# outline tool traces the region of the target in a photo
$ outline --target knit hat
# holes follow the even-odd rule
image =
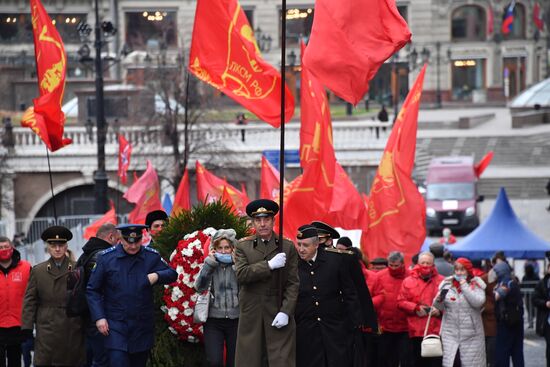
[[[462,258],[460,258],[456,259],[455,263],[461,264],[466,270],[468,273],[468,274],[472,275],[473,268],[473,264],[472,263],[469,259],[460,257]]]

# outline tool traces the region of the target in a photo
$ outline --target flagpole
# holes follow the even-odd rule
[[[281,64],[280,68],[281,78],[281,105],[280,118],[281,122],[280,127],[280,144],[279,167],[280,178],[279,183],[279,241],[277,242],[278,252],[283,252],[283,226],[284,204],[284,184],[285,158],[284,154],[285,150],[285,91],[286,59],[286,15],[287,11],[286,4],[286,0],[282,0],[281,21],[282,42],[281,43]],[[278,280],[278,306],[282,305],[283,294],[282,285],[282,275],[279,271],[277,274]]]
[[[48,166],[48,170],[50,182],[50,186],[52,199],[53,208],[55,223],[57,225],[58,220],[56,208],[54,192],[53,185],[53,180],[50,162],[50,158],[48,148],[46,147],[47,158]]]

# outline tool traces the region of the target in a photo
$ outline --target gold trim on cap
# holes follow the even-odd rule
[[[297,238],[301,239],[303,235],[303,233],[299,231],[297,233]]]

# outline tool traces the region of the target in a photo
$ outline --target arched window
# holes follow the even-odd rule
[[[486,12],[482,7],[474,5],[465,5],[454,10],[452,14],[452,41],[475,41],[477,40],[482,41],[486,40],[486,31],[487,27]]]
[[[526,11],[524,5],[516,2],[513,11],[513,21],[510,32],[506,34],[501,30],[502,35],[505,40],[516,39],[525,39],[525,27]],[[503,22],[505,21],[510,3],[504,9]]]

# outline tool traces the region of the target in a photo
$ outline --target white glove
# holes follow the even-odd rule
[[[288,325],[289,317],[285,313],[281,312],[279,312],[276,316],[271,326],[273,326],[279,329],[287,325]]]
[[[286,263],[286,254],[283,252],[276,254],[271,260],[268,261],[268,265],[271,270],[273,270],[284,267]]]

